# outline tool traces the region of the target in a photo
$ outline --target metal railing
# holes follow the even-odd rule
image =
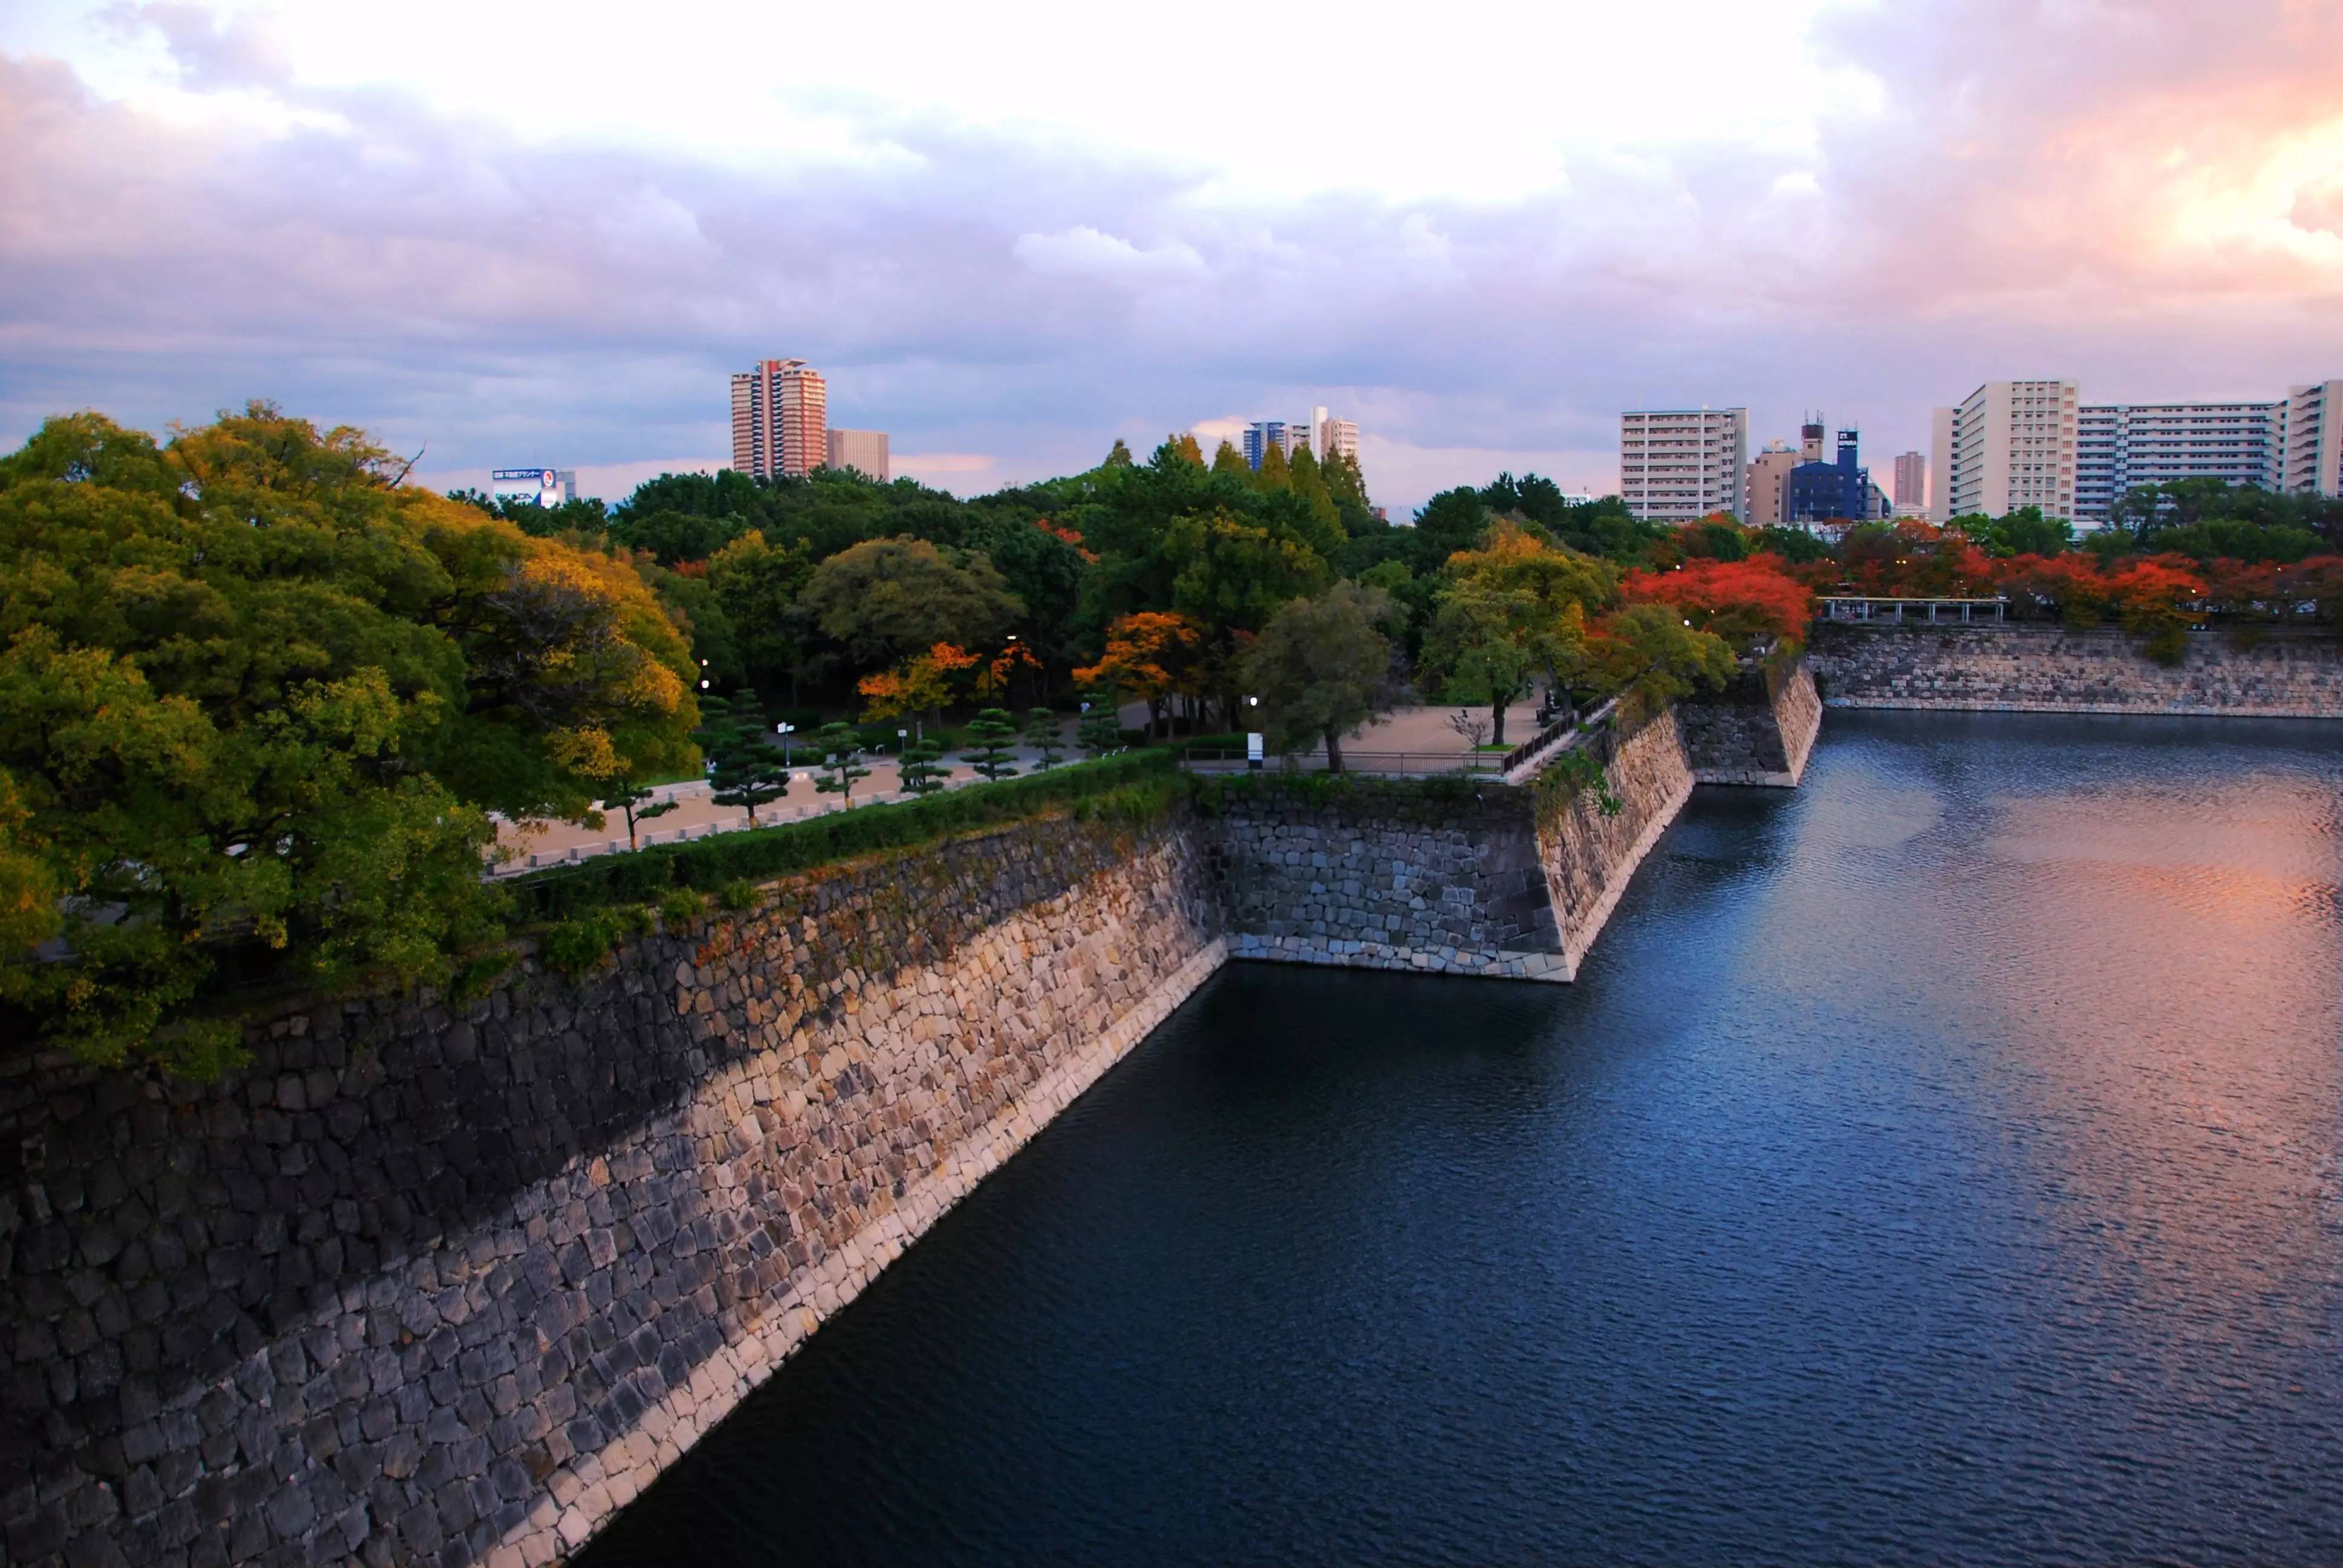
[[[1374,776],[1502,775],[1506,754],[1488,752],[1355,750],[1346,748],[1342,752],[1342,771]],[[1203,773],[1248,771],[1248,756],[1242,749],[1183,747],[1181,761],[1192,770]],[[1322,752],[1266,759],[1262,766],[1264,771],[1323,772],[1330,765]]]
[[[1932,598],[1887,596],[1823,596],[1818,598],[1820,618],[1827,621],[1863,624],[1998,624],[2006,620],[2007,600],[2001,598]]]
[[[1541,750],[1575,730],[1580,720],[1575,709],[1564,709],[1558,717],[1543,728],[1538,733],[1506,754],[1500,771],[1509,774]]]

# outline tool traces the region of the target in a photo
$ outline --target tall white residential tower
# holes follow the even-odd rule
[[[2072,518],[2075,513],[2078,402],[2077,384],[2063,380],[2013,380],[1984,383],[1956,407],[1936,410],[1932,468],[1936,477],[1929,515],[1936,521],[1978,513],[1997,517],[2032,505],[2052,518]]]
[[[1621,495],[1631,514],[1639,519],[1665,522],[1694,521],[1716,512],[1742,515],[1748,458],[1746,409],[1734,407],[1719,409],[1626,411],[1621,417]]]
[[[2277,487],[2286,491],[2343,498],[2343,379],[2292,387],[2284,407]]]

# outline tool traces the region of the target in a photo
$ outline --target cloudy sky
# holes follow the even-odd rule
[[[2276,395],[2289,382],[2343,375],[2343,5],[2330,0],[1743,0],[1206,11],[1067,3],[542,5],[445,0],[258,5],[15,1],[0,11],[0,440],[13,447],[49,412],[90,406],[149,429],[260,396],[323,421],[359,423],[451,485],[507,463],[566,465],[610,498],[644,474],[723,460],[728,372],[765,355],[806,357],[829,375],[833,422],[890,431],[899,469],[965,492],[1087,466],[1119,435],[1142,450],[1167,431],[1332,408],[1361,423],[1370,488],[1395,509],[1507,467],[1612,489],[1621,407],[1746,404],[1756,439],[1791,435],[1804,407],[1862,427],[1872,462],[1926,443],[1927,409],[1992,377],[2068,375],[2097,399]]]

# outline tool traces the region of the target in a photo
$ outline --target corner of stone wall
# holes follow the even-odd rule
[[[1539,812],[1539,848],[1561,934],[1564,975],[1573,980],[1641,864],[1689,799],[1694,783],[1680,717],[1671,708],[1618,742],[1604,769],[1605,784],[1620,809],[1604,816],[1596,791],[1577,789],[1562,805]]]

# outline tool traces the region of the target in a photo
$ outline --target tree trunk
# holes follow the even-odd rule
[[[1492,744],[1503,746],[1505,740],[1504,725],[1506,709],[1511,699],[1505,696],[1500,696],[1492,700],[1493,724]]]
[[[1328,772],[1340,773],[1345,770],[1341,748],[1341,738],[1338,730],[1330,727],[1325,732],[1325,742],[1328,759]]]

